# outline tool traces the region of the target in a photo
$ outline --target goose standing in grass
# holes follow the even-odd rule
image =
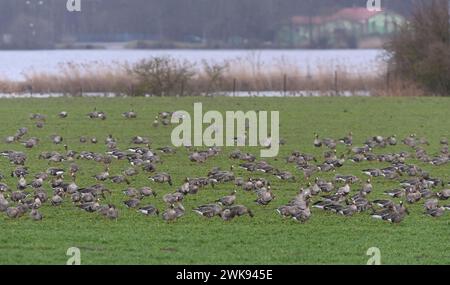
[[[160,117],[156,116],[152,124],[155,128],[159,126],[159,118]]]
[[[352,146],[353,142],[353,134],[352,132],[348,132],[350,133],[345,137],[340,139],[339,142],[342,143],[347,146]]]
[[[314,137],[313,145],[318,148],[321,147],[322,147],[322,140],[319,139],[319,135],[316,133],[315,132]]]
[[[68,116],[68,112],[64,111],[63,111],[59,113],[58,116],[60,118],[67,118]]]

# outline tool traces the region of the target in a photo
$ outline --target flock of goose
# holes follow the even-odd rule
[[[283,171],[249,153],[236,150],[229,153],[230,169],[225,171],[216,166],[203,177],[186,178],[180,186],[174,186],[170,173],[157,172],[158,165],[161,161],[160,154],[173,155],[177,150],[169,146],[151,149],[149,138],[137,136],[131,139],[132,147],[121,151],[114,136],[110,135],[104,141],[106,152],[100,153],[85,150],[80,152],[73,151],[64,145],[65,152],[50,151],[40,153],[38,158],[60,166],[62,161],[71,161],[68,167],[50,167],[44,171],[31,175],[27,166],[28,158],[26,152],[8,150],[0,152],[15,168],[10,175],[18,180],[14,186],[1,182],[5,177],[0,174],[0,211],[14,219],[28,214],[31,219],[38,221],[44,219],[39,210],[45,204],[57,207],[69,201],[76,207],[87,212],[99,214],[114,220],[119,218],[119,207],[112,204],[101,204],[102,199],[114,193],[102,184],[107,181],[117,184],[125,185],[123,206],[148,216],[160,216],[166,221],[173,221],[187,214],[182,201],[190,195],[196,195],[205,188],[224,183],[233,184],[232,188],[254,193],[256,207],[264,207],[272,203],[275,197],[269,177],[297,184],[295,175],[288,171]],[[311,207],[345,216],[366,212],[374,218],[396,223],[400,222],[410,213],[404,204],[423,203],[424,214],[434,217],[442,216],[450,205],[442,205],[441,201],[450,199],[450,190],[442,179],[432,176],[415,164],[407,163],[408,158],[438,166],[446,164],[450,159],[447,139],[441,138],[441,149],[439,154],[430,156],[424,148],[428,141],[413,134],[398,142],[395,136],[386,137],[374,136],[360,146],[353,146],[353,133],[339,139],[321,138],[316,133],[312,145],[323,150],[323,156],[319,157],[295,150],[286,159],[286,164],[294,164],[306,181],[289,203],[277,207],[276,212],[283,217],[305,223],[312,215]],[[238,191],[234,189],[230,194],[194,208],[193,212],[207,218],[218,217],[226,221],[245,215],[254,216],[254,212],[248,207],[236,203]],[[129,177],[139,175],[142,170],[153,183],[165,183],[175,188],[174,192],[163,195],[162,199],[167,207],[161,211],[155,205],[142,203],[145,197],[158,197],[158,193],[151,187],[133,188]],[[361,172],[368,177],[362,181],[356,176],[335,174],[332,180],[319,179],[320,173],[335,172],[347,163],[357,164],[363,161],[389,163],[389,167],[365,169]],[[101,164],[105,171],[91,174],[98,184],[88,186],[77,185],[77,175],[80,169],[76,160],[89,160]],[[41,138],[28,137],[28,128],[20,128],[15,135],[6,137],[5,142],[9,144],[22,144],[27,150],[36,147]],[[373,179],[385,179],[399,182],[398,187],[384,192],[386,199],[370,199]],[[221,148],[213,147],[203,150],[195,150],[189,147],[190,153],[187,159],[194,163],[201,163],[220,154]],[[110,175],[110,165],[117,160],[127,160],[130,166],[118,175]],[[374,149],[385,149],[403,142],[411,151],[376,154]],[[153,127],[170,124],[171,112],[161,112],[154,118]],[[267,174],[263,178],[252,175],[247,180],[232,173],[236,165],[252,174],[260,172]],[[45,126],[46,116],[33,113],[30,117],[38,129]],[[87,115],[91,119],[107,120],[106,113],[95,110]],[[50,139],[54,145],[64,144],[64,138],[54,134]],[[80,144],[100,142],[97,138],[79,137]],[[122,113],[127,120],[137,118],[136,111]],[[337,154],[337,144],[343,144],[346,150],[341,154]],[[68,117],[68,112],[60,112],[57,117],[64,119]],[[51,186],[52,192],[46,190],[47,185]],[[400,198],[398,204],[394,198]]]

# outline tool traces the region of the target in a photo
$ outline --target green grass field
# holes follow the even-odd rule
[[[203,110],[280,110],[281,133],[287,144],[281,147],[279,157],[266,160],[283,170],[288,170],[297,176],[297,183],[280,181],[276,177],[261,173],[255,174],[236,168],[235,175],[246,178],[253,176],[270,178],[277,199],[265,207],[254,204],[255,193],[238,190],[238,203],[248,206],[256,213],[254,219],[246,216],[225,222],[218,218],[206,219],[190,211],[193,207],[213,201],[230,192],[235,184],[229,183],[203,189],[196,195],[187,195],[183,204],[188,211],[185,216],[173,223],[167,223],[157,217],[146,217],[122,206],[124,185],[105,183],[114,193],[106,200],[119,206],[120,214],[118,221],[111,221],[98,214],[91,214],[74,207],[68,198],[61,207],[43,206],[40,210],[45,217],[41,222],[33,222],[27,215],[17,220],[10,219],[0,213],[0,264],[66,264],[68,247],[81,248],[81,264],[365,264],[370,257],[365,254],[369,247],[378,247],[381,251],[381,263],[386,264],[450,264],[450,213],[440,218],[433,218],[423,215],[422,202],[408,207],[411,213],[401,224],[391,224],[372,219],[368,213],[344,217],[314,209],[311,219],[305,224],[282,218],[275,212],[276,208],[292,199],[300,187],[307,184],[294,164],[286,164],[284,160],[294,149],[321,157],[323,149],[314,149],[312,143],[314,131],[323,136],[339,138],[352,131],[354,135],[354,144],[361,144],[369,137],[376,135],[389,136],[395,134],[401,139],[411,133],[427,137],[432,144],[426,149],[431,154],[438,153],[440,136],[450,136],[450,100],[442,98],[166,98],[62,98],[60,99],[0,99],[0,137],[12,136],[19,127],[29,127],[29,136],[39,137],[42,143],[28,152],[28,165],[33,175],[48,168],[48,162],[37,158],[40,152],[52,150],[64,152],[63,145],[54,146],[48,137],[53,134],[62,135],[71,150],[105,152],[104,139],[109,133],[117,138],[121,149],[128,148],[130,139],[136,135],[151,137],[153,148],[169,145],[172,127],[152,127],[153,118],[159,111],[192,110],[193,102],[203,102]],[[162,194],[174,191],[186,177],[203,176],[215,165],[227,169],[238,162],[227,159],[233,148],[223,148],[221,154],[200,165],[188,161],[188,150],[181,149],[174,155],[162,155],[164,163],[158,165],[158,171],[167,171],[174,177],[174,186],[157,184],[148,180],[148,174],[142,172],[132,179],[132,187],[151,186],[159,193],[158,198],[146,198],[144,203],[154,204],[163,210]],[[89,186],[97,183],[91,176],[103,170],[100,164],[90,161],[79,160],[81,169],[77,183],[81,186]],[[382,167],[388,164],[366,162],[359,164],[348,162],[337,172],[365,178],[361,170],[368,167]],[[370,199],[386,198],[382,191],[398,186],[398,182],[376,178]],[[437,167],[410,160],[435,176],[450,182],[450,165]],[[6,158],[0,158],[0,170],[6,177],[4,182],[14,187],[18,181],[8,175],[14,168]],[[41,113],[47,115],[47,123],[43,129],[37,129],[29,118],[30,113]],[[108,119],[104,121],[91,120],[85,115],[95,107],[107,113]],[[130,166],[126,160],[113,162],[110,174],[117,174]],[[96,145],[78,143],[81,135],[96,136],[100,143]],[[376,149],[377,153],[411,150],[400,144],[386,149]],[[134,120],[125,120],[120,114],[131,109],[137,110],[138,118]],[[0,150],[26,150],[21,144],[8,145],[1,141]],[[57,113],[64,110],[69,112],[69,118],[59,120]],[[250,152],[259,155],[259,148],[249,148]],[[327,173],[320,177],[331,178],[335,174]],[[338,153],[346,149],[340,144]],[[67,167],[71,162],[63,162],[62,166]]]

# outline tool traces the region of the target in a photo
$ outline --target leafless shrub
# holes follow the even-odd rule
[[[390,54],[389,64],[389,68],[395,76],[405,81],[413,81],[436,94],[450,94],[450,33],[448,7],[448,0],[428,0],[417,2],[411,21],[407,23],[402,27],[400,32],[388,43],[387,49]]]

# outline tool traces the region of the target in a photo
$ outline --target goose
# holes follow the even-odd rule
[[[42,129],[45,125],[46,124],[42,121],[37,121],[35,124],[36,128]]]
[[[133,188],[128,188],[122,192],[128,197],[132,198],[136,198],[141,195],[138,194],[140,194],[137,189]]]
[[[163,146],[165,147],[161,147],[157,148],[157,150],[163,153],[168,154],[174,154],[176,153],[176,149],[173,148],[169,146]]]
[[[171,205],[170,207],[163,212],[162,216],[163,220],[167,221],[168,222],[176,220],[178,215],[177,211],[174,209],[174,205]]]
[[[22,178],[20,177],[25,177],[29,174],[28,169],[28,167],[18,167],[13,171],[11,173],[11,177]]]
[[[308,188],[304,189],[301,189],[301,191],[306,191],[310,193],[312,197],[313,196],[317,196],[321,191],[321,189],[317,184],[317,182],[316,182],[312,185],[311,185],[310,181],[308,184]]]
[[[5,192],[10,190],[7,184],[3,183],[0,183],[0,193]]]
[[[394,198],[397,198],[405,196],[405,190],[403,189],[391,189],[393,190],[388,190],[384,191],[384,194],[388,195]]]
[[[398,145],[397,144],[397,140],[395,135],[393,135],[387,138],[387,140],[388,144],[392,146]]]
[[[173,193],[166,194],[163,196],[163,200],[166,204],[170,205],[174,204],[178,202],[180,202],[184,199],[184,195],[183,194],[179,192],[177,192]]]
[[[92,137],[90,140],[92,144],[97,144],[98,143],[98,139],[96,137]]]
[[[126,207],[131,208],[137,208],[140,204],[140,199],[134,198],[131,199],[123,202],[126,206]]]
[[[118,176],[113,176],[109,178],[112,182],[118,184],[123,183],[125,182],[128,186],[130,183],[130,182],[127,178],[126,176],[120,175],[116,175]]]
[[[79,139],[80,143],[86,143],[87,142],[87,138],[85,136],[81,136]]]
[[[65,111],[61,111],[58,115],[59,118],[67,118],[68,116],[68,112]]]
[[[147,197],[152,196],[156,197],[157,195],[157,194],[152,188],[148,187],[143,187],[141,188],[140,188],[139,192],[142,197]]]
[[[231,210],[229,209],[224,209],[220,214],[220,216],[224,221],[228,221],[234,218],[235,216]]]
[[[35,189],[39,188],[43,186],[44,180],[41,178],[37,178],[33,180],[31,184],[31,187]]]
[[[105,214],[103,215],[107,216],[105,217],[111,220],[117,220],[119,215],[119,211],[118,210],[114,205],[108,205],[108,209],[107,209]]]
[[[425,210],[429,210],[438,208],[438,203],[439,203],[438,199],[430,199],[426,201],[425,200],[424,206]]]
[[[159,120],[158,116],[156,116],[152,124],[154,128],[155,127],[158,127],[159,125]]]
[[[131,143],[136,144],[149,144],[150,142],[151,141],[147,138],[139,136],[136,136],[132,138]]]
[[[159,211],[155,206],[151,205],[145,205],[147,206],[140,207],[138,211],[138,212],[148,216],[153,215],[159,215]]]
[[[42,202],[38,197],[34,199],[32,205],[31,204],[32,209],[38,209],[42,206]]]
[[[6,211],[9,206],[9,202],[2,196],[0,196],[0,212],[2,212]]]
[[[334,190],[334,184],[331,182],[325,181],[327,180],[322,180],[317,177],[315,179],[315,185],[317,185],[320,189],[322,192],[326,192],[326,193],[330,192]]]
[[[139,174],[139,172],[136,168],[130,167],[131,168],[127,168],[123,173],[124,175],[129,176],[137,176],[135,175]]]
[[[96,202],[86,202],[88,203],[84,203],[77,205],[77,207],[87,212],[91,213],[96,212],[100,209],[100,205]]]
[[[371,183],[371,179],[370,178],[363,184],[362,189],[362,191],[367,194],[371,193],[373,189],[373,187]]]
[[[35,114],[30,114],[30,120],[45,120],[46,118],[46,116],[42,114],[38,113],[33,113]]]
[[[358,182],[359,180],[356,176],[350,175],[336,175],[335,177],[335,181],[338,182],[343,182],[348,184],[352,184]]]
[[[54,195],[51,200],[52,207],[53,206],[60,206],[63,202],[63,201],[62,197],[58,195]]]
[[[388,221],[392,223],[399,223],[404,219],[407,214],[409,214],[408,210],[403,206],[403,202],[401,201],[400,200],[400,205],[397,205],[393,204],[387,208],[377,212],[375,212],[371,215],[373,218],[380,219]]]
[[[16,207],[9,207],[6,209],[6,213],[9,218],[18,218],[20,215],[20,210]]]
[[[48,200],[48,196],[47,192],[41,189],[36,189],[34,195],[34,199],[39,198],[42,203],[44,203]]]
[[[32,138],[31,138],[22,143],[25,147],[26,148],[30,149],[38,145],[39,141],[39,139],[34,137]]]
[[[270,189],[270,185],[268,190],[259,191],[258,194],[258,198],[254,201],[259,205],[268,205],[275,197]]]
[[[93,193],[87,192],[89,193],[81,193],[81,195],[80,199],[82,203],[87,203],[95,201],[96,199]]]
[[[77,203],[81,201],[81,197],[82,195],[78,192],[76,192],[71,195],[71,199],[73,203]]]
[[[358,208],[355,202],[353,201],[350,205],[339,210],[337,213],[346,216],[351,216],[356,213],[358,212]]]
[[[179,218],[185,214],[185,210],[184,206],[180,203],[179,202],[175,208],[174,206],[174,209],[176,213],[176,218]]]
[[[313,174],[319,170],[320,170],[317,166],[311,165],[308,166],[299,168],[303,171],[304,178],[308,180]]]
[[[157,173],[157,174],[151,177],[149,177],[150,180],[159,183],[163,183],[167,182],[171,187],[172,185],[172,181],[171,177],[168,173],[160,172],[162,173]]]
[[[364,169],[366,170],[361,171],[365,174],[371,177],[376,177],[385,176],[384,172],[379,169]]]
[[[14,202],[18,202],[23,200],[28,196],[25,192],[19,191],[14,191],[16,192],[12,192],[11,196],[11,200]]]
[[[226,196],[223,197],[215,201],[216,202],[224,206],[229,206],[233,205],[236,200],[236,190],[234,190],[230,195]]]
[[[337,195],[341,195],[345,196],[349,194],[351,190],[350,187],[350,186],[347,182],[344,186],[339,188],[336,193]]]
[[[374,200],[372,203],[382,208],[388,208],[393,206],[394,204],[394,202],[390,200]]]
[[[339,142],[345,144],[347,146],[351,146],[353,141],[353,136],[352,132],[348,132],[350,133],[345,137],[340,139]]]
[[[94,178],[98,181],[106,181],[109,177],[109,169],[110,168],[106,167],[105,171],[100,173],[93,176],[92,177]]]
[[[43,219],[43,216],[37,209],[33,208],[30,213],[30,218],[35,221],[39,221]]]
[[[316,147],[322,147],[322,142],[319,138],[319,135],[318,134],[314,134],[314,138],[313,145]]]
[[[6,144],[10,144],[16,141],[16,137],[13,136],[9,136],[5,138],[4,141]]]
[[[137,113],[132,110],[127,112],[122,113],[122,116],[128,119],[132,119],[137,118]]]
[[[325,163],[319,166],[318,167],[319,170],[323,172],[328,172],[333,171],[335,170],[335,166],[332,164]]]
[[[254,217],[254,215],[252,211],[248,208],[246,206],[240,205],[233,205],[235,206],[231,206],[229,209],[231,212],[233,216],[242,216],[247,214],[251,217]]]
[[[437,208],[426,209],[425,214],[429,215],[433,217],[440,217],[444,215],[446,208],[444,207],[435,207]]]
[[[448,200],[450,197],[450,189],[445,189],[437,193],[436,194],[437,197],[442,200]]]
[[[19,181],[18,179],[17,188],[19,190],[24,190],[26,189],[28,185],[26,179],[24,177],[20,177]]]
[[[50,137],[53,143],[56,144],[61,144],[63,141],[63,137],[62,137],[58,135],[53,135]]]
[[[65,172],[64,169],[60,168],[48,168],[47,170],[47,174],[55,177],[61,177],[63,176]]]
[[[194,212],[202,216],[209,218],[211,218],[215,216],[220,216],[220,213],[221,215],[223,209],[221,205],[217,204],[205,204],[207,205],[202,205],[198,207],[193,209]]]
[[[422,197],[422,194],[418,191],[413,191],[415,192],[411,192],[406,195],[407,202],[411,204],[414,203],[418,202]]]

